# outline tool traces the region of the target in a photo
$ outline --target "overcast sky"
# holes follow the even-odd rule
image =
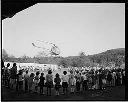
[[[2,47],[10,54],[12,54],[17,57],[24,55],[30,56],[32,57],[37,54],[40,49],[38,50],[32,46],[31,42],[38,40],[46,41],[51,43],[55,43],[60,49],[61,51],[60,56],[74,56],[78,55],[78,53],[82,51],[86,53],[84,54],[90,55],[100,53],[110,49],[121,48],[125,48],[125,4],[123,3],[73,3],[75,4],[69,3],[51,3],[44,3],[40,4],[37,4],[22,11],[18,13],[13,17],[2,20]]]

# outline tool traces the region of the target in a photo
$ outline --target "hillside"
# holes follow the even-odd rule
[[[121,62],[125,62],[125,48],[117,48],[119,49],[114,49],[108,50],[104,52],[98,54],[92,55],[89,56],[90,60],[97,63],[101,63],[99,64],[106,62],[115,62],[116,64],[120,64]]]
[[[31,58],[27,56],[19,57],[21,58],[16,58],[13,56],[12,58],[10,55],[9,57],[7,53],[2,53],[2,59],[5,61],[13,62],[28,63],[34,63],[34,62],[42,64],[54,64],[63,65],[65,67],[71,66],[76,67],[88,66],[93,65],[93,63],[105,64],[106,66],[109,62],[113,62],[116,63],[117,66],[122,64],[122,62],[125,62],[125,48],[117,48],[119,49],[114,49],[108,50],[104,52],[97,54],[91,55],[87,55],[89,56],[84,55],[64,57],[35,57]]]

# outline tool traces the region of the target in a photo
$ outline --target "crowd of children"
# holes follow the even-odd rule
[[[60,95],[60,88],[62,88],[63,92],[62,94],[68,94],[69,91],[71,94],[84,92],[87,90],[92,89],[96,89],[103,90],[107,87],[109,86],[111,87],[121,85],[125,85],[125,70],[121,69],[111,70],[104,70],[102,69],[94,71],[94,70],[87,71],[73,70],[69,70],[70,74],[67,74],[67,71],[63,71],[63,75],[61,75],[58,73],[57,72],[54,79],[54,77],[51,70],[49,70],[45,77],[43,72],[36,72],[36,76],[34,73],[28,74],[28,71],[25,72],[25,75],[23,75],[23,70],[19,70],[17,75],[17,68],[16,63],[14,63],[12,68],[10,69],[7,68],[11,65],[8,62],[7,67],[4,67],[3,65],[2,72],[2,85],[6,86],[6,87],[14,89],[15,84],[17,92],[22,92],[23,90],[23,85],[25,86],[24,90],[26,91],[24,92],[33,92],[38,93],[38,89],[40,90],[39,92],[44,95],[45,93],[44,87],[45,88],[46,86],[46,93],[47,95],[51,95],[52,89],[53,88],[55,89],[56,95]],[[33,88],[34,85],[34,90]]]

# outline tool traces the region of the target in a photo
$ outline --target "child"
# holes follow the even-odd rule
[[[95,78],[96,82],[96,86],[95,89],[98,89],[99,88],[98,83],[98,72],[96,70]]]
[[[67,87],[68,89],[68,84],[69,78],[67,74],[66,76],[67,72],[68,71],[63,71],[64,76],[63,74],[62,77],[62,84],[63,90],[63,94],[66,94],[68,90]]]
[[[110,71],[109,70],[107,77],[108,85],[111,86],[112,80],[112,75]]]
[[[88,86],[87,85],[88,80],[87,77],[86,72],[83,72],[82,75],[82,88],[84,93],[86,89],[87,91]]]
[[[53,77],[52,72],[53,71],[49,70],[47,75],[46,76],[46,81],[47,91],[47,95],[51,96],[51,89],[53,86]]]
[[[31,73],[29,79],[28,84],[29,82],[29,92],[33,91],[32,90],[32,88],[34,77],[35,76],[34,73]]]
[[[74,93],[76,80],[75,81],[75,76],[73,75],[73,71],[70,71],[69,80],[69,84],[71,89],[71,93]]]
[[[61,80],[58,73],[57,72],[56,77],[54,80],[55,84],[56,95],[59,95],[59,88],[62,86],[60,84]]]
[[[43,94],[44,96],[43,90],[45,77],[44,78],[44,73],[41,73],[39,85],[40,87],[40,94]]]
[[[23,80],[23,74],[22,70],[19,70],[19,72],[17,76],[17,91],[21,93],[22,90],[23,92],[23,82],[24,78]]]
[[[76,76],[75,74],[76,82],[76,91],[79,92],[80,92],[81,80],[81,76],[79,72],[80,71],[76,71]]]
[[[102,90],[103,83],[102,82],[103,74],[101,69],[100,68],[98,77],[99,81],[98,83],[99,85],[99,89]]]
[[[125,70],[123,70],[122,73],[122,84],[125,85]]]
[[[25,75],[24,75],[25,87],[25,92],[29,91],[28,90],[28,81],[29,77],[28,72],[27,70]]]
[[[106,87],[106,76],[104,72],[102,79],[102,89],[105,89]]]
[[[35,93],[37,93],[38,89],[39,78],[39,74],[41,73],[37,72],[36,71],[36,75],[34,80],[35,86]]]

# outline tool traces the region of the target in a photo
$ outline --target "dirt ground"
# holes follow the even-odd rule
[[[41,95],[38,93],[27,93],[23,92],[22,94],[18,95],[16,91],[14,90],[3,87],[2,86],[1,95],[1,101],[36,101],[47,100],[45,101],[56,100],[54,101],[59,100],[61,101],[66,100],[82,100],[80,101],[85,100],[96,100],[94,101],[101,100],[103,101],[108,100],[120,100],[124,101],[125,99],[125,86],[118,86],[114,87],[107,87],[106,90],[102,91],[98,90],[89,90],[84,93],[70,94],[69,92],[68,95],[65,95],[55,96],[55,91],[56,90],[52,89],[52,96]],[[61,94],[62,90],[61,88],[60,92]],[[46,89],[45,92],[46,94]]]

